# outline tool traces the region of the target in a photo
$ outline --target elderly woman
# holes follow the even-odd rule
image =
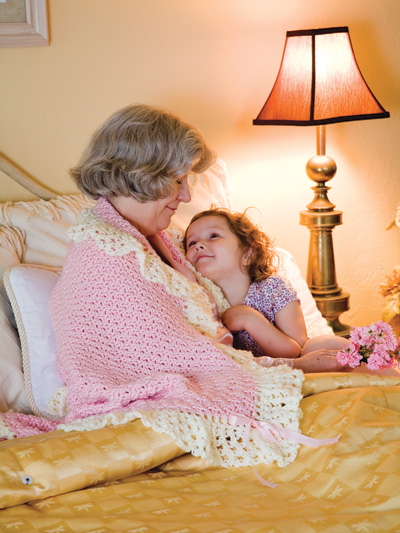
[[[298,448],[299,405],[303,374],[284,365],[266,369],[254,362],[250,353],[238,351],[225,344],[230,335],[217,318],[228,305],[221,291],[208,280],[197,274],[165,231],[180,203],[191,201],[187,179],[189,172],[202,172],[212,164],[215,157],[197,129],[165,111],[143,105],[132,105],[118,111],[95,133],[78,166],[71,171],[79,189],[98,201],[94,210],[84,211],[69,232],[72,243],[61,277],[51,296],[50,309],[57,340],[57,370],[68,387],[66,424],[95,415],[86,421],[88,429],[99,423],[120,423],[140,417],[144,424],[173,437],[183,449],[207,459],[213,464],[232,466],[275,462],[282,467],[293,460]],[[266,442],[254,427],[261,421],[280,427],[280,437]],[[303,358],[304,370],[321,370],[322,353]],[[324,368],[338,369],[336,358],[324,358]],[[118,412],[120,417],[106,418],[110,412]]]

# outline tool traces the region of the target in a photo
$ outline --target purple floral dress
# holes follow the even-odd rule
[[[250,285],[249,290],[243,302],[243,304],[253,308],[258,311],[274,325],[275,323],[275,314],[292,301],[299,301],[296,292],[287,280],[276,276],[271,276],[264,280],[259,282],[254,282]],[[234,342],[233,346],[238,349],[250,351],[256,356],[263,356],[264,354],[258,345],[248,333],[247,331],[244,330],[234,333]]]

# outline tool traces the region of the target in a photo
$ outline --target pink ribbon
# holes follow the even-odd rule
[[[229,417],[229,424],[237,426],[245,426],[245,434],[246,444],[248,452],[250,447],[250,428],[256,429],[264,439],[269,442],[276,442],[279,440],[288,439],[316,448],[328,444],[332,444],[338,442],[341,436],[325,439],[319,439],[311,438],[289,429],[276,426],[266,422],[258,421],[241,414],[231,414]],[[252,467],[253,471],[258,480],[263,484],[271,488],[275,488],[280,485],[266,480],[259,475],[253,465]]]

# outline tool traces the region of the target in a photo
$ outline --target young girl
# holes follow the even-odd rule
[[[234,335],[234,348],[251,351],[255,357],[266,356],[274,358],[294,358],[320,349],[335,350],[343,349],[349,341],[339,337],[325,335],[309,339],[299,300],[295,291],[287,281],[277,275],[277,256],[270,239],[253,224],[244,213],[234,213],[222,208],[217,208],[199,213],[193,217],[186,231],[184,243],[187,260],[203,275],[209,278],[221,288],[231,306],[222,317],[223,322]]]

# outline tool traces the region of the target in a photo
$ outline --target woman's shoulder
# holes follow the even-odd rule
[[[98,210],[98,204],[95,208],[83,210],[78,217],[74,225],[65,232],[72,242],[78,243],[86,241],[94,241],[97,245],[99,249],[112,256],[123,256],[133,252],[137,253],[142,252],[151,248],[148,241],[139,231],[126,221],[120,217],[115,215],[115,210],[111,207],[114,212],[110,210],[109,217],[102,209]]]

